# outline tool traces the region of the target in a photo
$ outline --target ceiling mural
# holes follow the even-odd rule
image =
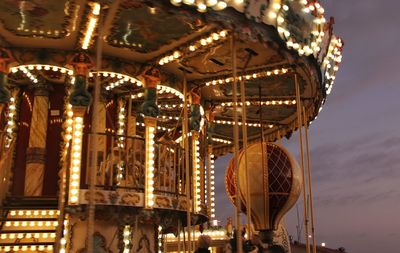
[[[150,6],[141,1],[130,1],[126,0],[121,3],[117,16],[111,29],[111,33],[108,37],[109,43],[114,46],[131,48],[138,52],[144,53],[158,50],[161,47],[172,42],[172,41],[188,35],[204,26],[204,23],[199,19],[184,15],[171,15],[164,9],[154,6]]]
[[[0,11],[2,14],[0,17],[1,22],[6,29],[20,36],[36,36],[54,38],[61,38],[66,36],[69,32],[68,27],[75,8],[75,0],[29,0],[25,1],[9,0],[2,0],[0,3]],[[61,4],[64,8],[59,8]]]

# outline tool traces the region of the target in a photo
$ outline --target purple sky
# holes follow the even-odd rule
[[[400,238],[400,138],[400,98],[400,1],[392,0],[322,0],[328,16],[334,16],[336,21],[334,28],[336,34],[342,37],[345,43],[343,62],[337,76],[333,91],[318,118],[312,125],[310,131],[310,143],[316,219],[317,243],[326,242],[328,247],[336,248],[342,246],[350,253],[368,253],[399,252],[398,242]],[[217,218],[224,224],[227,216],[233,216],[233,209],[226,197],[224,185],[224,174],[228,158],[220,158],[216,163]],[[287,216],[287,226],[292,235],[296,234],[296,213],[294,208]],[[298,157],[297,135],[284,144]],[[299,200],[299,210],[303,205]]]

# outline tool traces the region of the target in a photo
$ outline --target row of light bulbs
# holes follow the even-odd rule
[[[89,18],[86,31],[82,41],[82,49],[87,50],[92,41],[93,34],[98,23],[101,7],[102,6],[98,3],[93,2],[92,5],[92,9]]]
[[[13,139],[13,135],[16,123],[15,124],[16,106],[16,98],[12,97],[11,96],[10,101],[8,107],[7,123],[6,130],[7,136],[5,144],[6,149],[7,148],[9,148]]]
[[[54,239],[56,236],[56,234],[54,233],[6,233],[2,234],[1,233],[0,239],[4,240],[9,239],[13,240],[14,239],[33,239],[31,238],[37,239],[41,238],[46,239],[50,238]]]
[[[58,210],[11,210],[9,214],[12,216],[58,216],[60,213],[60,211]]]
[[[66,74],[70,76],[74,75],[74,71],[70,69],[63,67],[53,65],[39,64],[29,64],[25,65],[21,65],[10,68],[11,73],[15,73],[19,71],[23,71],[25,73],[26,71],[37,70],[43,70],[48,71],[59,72],[63,74]]]
[[[64,228],[62,238],[60,240],[60,246],[59,253],[66,253],[66,247],[68,236],[68,232],[69,218],[67,213],[66,218],[64,221]]]
[[[215,120],[213,121],[215,124],[230,125],[235,125],[235,122],[231,121],[223,120]],[[261,127],[261,124],[259,123],[250,123],[246,122],[246,126],[253,127]],[[239,127],[240,126],[244,124],[242,122],[238,122]]]
[[[60,240],[60,249],[59,253],[66,253],[67,244],[68,234],[68,230],[69,218],[67,213],[66,218],[64,221],[64,229],[63,234]]]
[[[124,246],[123,253],[128,253],[130,252],[131,244],[131,238],[132,234],[131,229],[133,228],[129,225],[125,225],[123,231],[123,242]]]
[[[277,68],[277,69],[266,71],[262,71],[250,74],[242,75],[237,78],[239,81],[244,80],[249,80],[266,77],[285,74],[289,72],[289,70],[285,68]],[[229,78],[221,79],[216,79],[208,81],[205,84],[206,86],[223,84],[230,83],[234,81],[234,77],[227,77]]]
[[[194,231],[190,233],[194,233],[196,239],[203,235],[207,235],[211,237],[213,240],[217,240],[226,239],[226,231],[224,230],[206,230],[202,233],[199,231]],[[171,233],[172,234],[167,234],[166,236],[169,242],[174,242],[178,241],[178,237],[176,237]],[[181,232],[179,236],[182,238],[184,235],[186,239],[187,238],[187,232],[183,233]]]
[[[26,93],[27,92],[23,92],[23,94],[22,94],[26,101],[27,101],[30,111],[34,110],[33,109],[32,103],[29,97]]]
[[[158,253],[163,253],[164,251],[162,233],[162,227],[160,226],[158,226],[158,237],[157,235],[158,241]]]
[[[69,204],[75,205],[79,204],[79,191],[81,163],[82,142],[83,128],[83,117],[79,116],[74,116],[73,121],[72,145],[71,152],[71,160],[70,177],[69,200]]]
[[[98,72],[91,72],[89,73],[89,77],[92,77],[97,74],[103,77],[106,77],[117,78],[118,80],[110,84],[105,87],[106,90],[112,90],[112,89],[121,85],[127,82],[134,84],[139,87],[143,86],[143,83],[137,79],[131,76],[124,74],[108,71],[100,71]]]
[[[231,1],[229,0],[170,0],[170,1],[173,5],[180,6],[182,3],[191,6],[196,6],[198,11],[201,12],[206,12],[207,8],[211,8],[217,11],[219,11],[224,9],[228,6],[227,2]],[[234,0],[237,1],[239,0]]]
[[[120,100],[118,104],[119,104],[118,119],[117,130],[117,134],[119,135],[117,143],[118,148],[123,149],[125,146],[125,136],[124,138],[125,132],[125,120],[126,116],[125,103],[123,100]],[[117,185],[121,185],[120,184],[123,178],[124,170],[124,164],[123,160],[120,160],[117,166]]]
[[[12,221],[6,221],[5,223],[5,227],[37,227],[44,227],[42,226],[49,227],[55,227],[58,225],[58,221]]]
[[[260,106],[258,105],[265,106],[286,105],[294,105],[296,104],[296,100],[294,99],[292,100],[279,100],[261,101],[246,101],[245,104],[247,106],[252,106],[250,105],[256,106]],[[224,107],[231,107],[235,105],[235,103],[233,102],[222,102],[220,105]],[[243,104],[242,102],[238,102],[237,101],[236,106],[243,106]]]
[[[22,66],[19,67],[19,68],[31,81],[32,82],[36,84],[37,82],[38,84],[38,80],[37,77],[32,74],[26,67]]]
[[[155,160],[155,134],[156,128],[153,126],[146,126],[146,157],[145,155],[146,161],[146,186],[145,199],[146,207],[151,208],[154,206],[154,182]]]
[[[329,95],[330,94],[333,87],[334,81],[336,77],[336,73],[339,69],[339,64],[341,63],[342,59],[342,50],[343,44],[340,38],[333,37],[331,41],[328,49],[327,56],[324,61],[323,63],[326,69],[325,76],[326,81],[325,82],[326,93]]]
[[[172,94],[178,97],[182,100],[184,99],[184,95],[179,91],[173,88],[167,86],[161,85],[157,85],[157,89],[159,94],[161,94],[165,93]],[[139,93],[131,95],[132,100],[133,99],[137,99],[140,98],[144,96],[144,93],[142,92]],[[164,106],[169,107],[169,105],[159,105],[159,107]],[[176,105],[175,106],[176,108]]]
[[[215,158],[213,154],[210,154],[210,174],[211,172],[210,183],[211,187],[210,191],[211,197],[210,195],[211,202],[210,204],[211,208],[210,212],[211,216],[211,220],[215,218],[215,190],[212,189],[215,189]]]
[[[158,129],[156,130],[167,131],[172,130],[170,129],[165,127],[159,126],[155,127]],[[141,122],[136,122],[136,125],[139,126],[144,127],[146,126],[145,123]]]
[[[162,116],[158,116],[159,118],[164,119],[175,120],[179,121],[180,119],[180,117],[169,116],[163,115]]]
[[[165,93],[167,93],[172,94],[178,97],[182,100],[184,99],[184,95],[179,91],[171,87],[163,85],[157,85],[157,90],[158,90],[160,94]]]
[[[172,109],[179,108],[183,108],[183,104],[182,103],[180,104],[158,104],[159,109]],[[188,103],[188,107],[190,106]]]
[[[211,139],[215,142],[217,142],[225,144],[232,144],[232,141],[224,139],[214,137]]]
[[[27,251],[36,252],[37,250],[41,252],[47,251],[52,253],[54,248],[53,245],[15,245],[13,246],[0,246],[0,252],[10,252]]]
[[[126,116],[125,103],[122,101],[120,101],[118,116],[118,123],[117,134],[121,136],[118,139],[118,147],[120,148],[124,148],[124,142],[125,138],[123,137],[125,134],[125,120]]]
[[[194,209],[197,213],[201,211],[201,183],[200,156],[200,144],[198,139],[198,135],[196,134],[197,135],[192,135],[193,141],[192,139],[193,146],[192,150],[193,158],[193,172],[194,178],[193,176],[194,181],[193,183],[194,187],[193,187],[195,199],[193,200],[195,205],[194,204]]]
[[[186,48],[183,50],[186,52],[193,52],[197,51],[197,50],[211,45],[216,42],[227,38],[228,32],[227,30],[222,30],[220,31],[214,32],[203,38],[196,41]],[[173,52],[168,54],[160,59],[158,63],[160,65],[168,64],[169,63],[179,59],[184,55],[184,52],[177,50]]]
[[[235,125],[235,122],[234,121],[224,120],[214,120],[213,122],[217,124],[230,125]],[[259,123],[250,123],[246,122],[246,126],[253,127],[261,127],[263,126]],[[268,128],[273,128],[274,126],[273,124],[269,124],[268,126],[267,124]],[[238,125],[241,126],[244,124],[242,122],[238,122]]]

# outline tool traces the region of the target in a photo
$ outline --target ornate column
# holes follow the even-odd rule
[[[157,118],[159,111],[157,104],[157,86],[160,81],[160,74],[157,68],[146,68],[142,75],[145,80],[145,88],[144,101],[141,107],[141,111],[145,116],[144,120],[145,126],[145,190],[145,208],[152,208],[154,204],[154,181],[155,159],[155,136],[157,124]]]
[[[207,199],[207,205],[208,215],[212,221],[215,217],[215,185],[214,164],[213,143],[213,139],[212,139],[214,131],[214,123],[213,123],[215,115],[214,114],[214,109],[213,107],[208,110],[206,115],[207,115],[208,122],[207,127],[207,144],[208,142],[207,151],[208,167],[207,174],[208,179],[207,182],[208,183],[207,188],[208,192],[207,193],[208,198]]]
[[[201,184],[202,182],[201,177],[200,154],[199,139],[200,123],[201,119],[200,106],[200,100],[201,98],[197,90],[193,90],[190,92],[191,98],[191,112],[189,121],[189,125],[191,132],[192,138],[192,147],[191,151],[192,157],[192,174],[193,196],[193,207],[195,212],[201,212]]]
[[[69,102],[72,106],[73,125],[72,136],[72,145],[70,158],[70,172],[68,204],[71,205],[79,205],[79,195],[81,171],[81,163],[83,131],[83,125],[85,112],[89,106],[92,100],[92,96],[87,90],[87,81],[89,70],[93,65],[93,62],[87,54],[83,52],[79,52],[74,55],[70,61],[70,64],[74,67],[75,73],[75,80],[72,91],[69,97]]]
[[[48,110],[49,106],[48,91],[48,87],[45,83],[40,83],[34,87],[34,98],[30,131],[28,148],[26,154],[26,168],[24,194],[26,196],[41,196],[44,182],[44,174],[46,158],[46,140],[48,121]]]

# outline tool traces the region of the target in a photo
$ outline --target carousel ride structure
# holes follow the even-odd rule
[[[265,144],[269,153],[270,143],[284,137],[289,138],[296,129],[315,120],[331,91],[342,57],[343,41],[332,33],[333,19],[325,20],[323,6],[316,0],[160,0],[102,0],[96,1],[76,0],[42,1],[0,1],[0,229],[0,252],[167,252],[162,241],[168,233],[191,232],[191,227],[215,219],[215,189],[214,160],[232,151],[238,157],[240,148],[245,150]],[[246,205],[246,175],[239,185],[242,203]],[[294,184],[297,172],[289,169],[293,183],[286,190],[293,193],[301,180]],[[193,250],[189,235],[183,247],[187,252]],[[260,230],[274,230],[277,224],[273,224]],[[292,170],[296,167],[288,154]],[[236,173],[254,173],[245,169]],[[304,117],[299,121],[299,107]],[[289,179],[277,176],[276,181]],[[284,209],[290,208],[290,203],[286,203]]]

